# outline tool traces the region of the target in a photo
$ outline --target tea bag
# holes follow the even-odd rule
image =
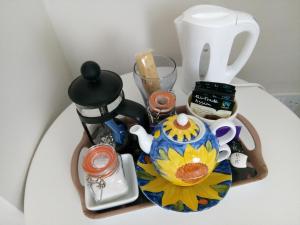
[[[155,91],[160,90],[160,82],[157,70],[153,56],[152,52],[150,51],[145,51],[147,52],[142,52],[137,54],[136,57],[136,62],[139,73],[142,77],[143,78],[142,82],[145,89],[148,95],[152,94]]]
[[[194,90],[192,93],[191,103],[190,105],[192,110],[198,115],[209,119],[213,119],[224,118],[229,117],[232,113],[233,108],[235,103],[234,104],[235,93],[236,91],[234,86],[228,84],[212,82],[202,81],[197,82]]]

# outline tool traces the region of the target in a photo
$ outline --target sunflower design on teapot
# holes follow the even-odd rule
[[[150,158],[156,170],[162,177],[176,185],[183,186],[192,186],[205,180],[212,172],[215,168],[218,162],[223,160],[230,155],[230,150],[228,146],[220,148],[220,144],[214,132],[210,131],[210,127],[195,117],[184,114],[180,114],[171,116],[160,122],[154,129],[153,136],[147,133],[141,126],[137,125],[131,127],[130,132],[137,135],[139,140],[139,145],[144,152],[150,155]],[[219,124],[227,126],[229,122],[223,122]],[[222,154],[220,154],[220,150],[222,150]]]

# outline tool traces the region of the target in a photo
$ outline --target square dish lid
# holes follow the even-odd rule
[[[175,20],[177,20],[187,22],[193,24],[202,26],[207,27],[221,27],[230,25],[234,25],[237,23],[238,17],[238,11],[234,11],[223,7],[211,5],[199,5],[190,8],[183,12],[183,14]]]
[[[111,71],[105,70],[101,70],[98,64],[92,61],[86,61],[81,67],[81,75],[74,80],[69,87],[68,92],[70,99],[75,103],[82,106],[91,107],[96,107],[108,105],[112,102],[119,96],[122,89],[123,85],[122,81],[119,75]]]

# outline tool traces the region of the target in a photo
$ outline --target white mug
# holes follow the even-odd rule
[[[232,122],[225,119],[217,119],[219,120],[215,120],[213,123],[209,124],[210,129],[211,131],[217,138],[220,146],[222,146],[226,144],[232,140],[235,137],[236,133],[236,127]],[[217,137],[217,130],[224,127],[228,127],[230,130],[225,134],[223,136]]]
[[[211,132],[216,136],[219,143],[219,151],[217,159],[217,162],[220,162],[224,160],[229,158],[231,154],[231,150],[229,146],[226,144],[229,142],[235,137],[236,133],[236,127],[232,122],[225,119],[220,119],[215,121],[209,125]],[[222,128],[223,127],[227,127],[231,129],[228,132],[222,136],[218,137],[217,136],[216,134],[218,129]]]

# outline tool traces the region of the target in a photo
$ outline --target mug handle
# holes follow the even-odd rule
[[[212,125],[210,125],[211,132],[215,135],[216,135],[217,130],[223,127],[227,127],[231,129],[228,132],[222,136],[217,138],[219,142],[220,147],[221,146],[229,142],[235,137],[236,133],[236,128],[234,124],[232,122],[225,119],[218,119],[220,120],[216,120]]]
[[[219,152],[217,160],[217,162],[220,162],[224,160],[228,159],[231,153],[231,151],[230,147],[226,144],[223,145],[219,147]]]

